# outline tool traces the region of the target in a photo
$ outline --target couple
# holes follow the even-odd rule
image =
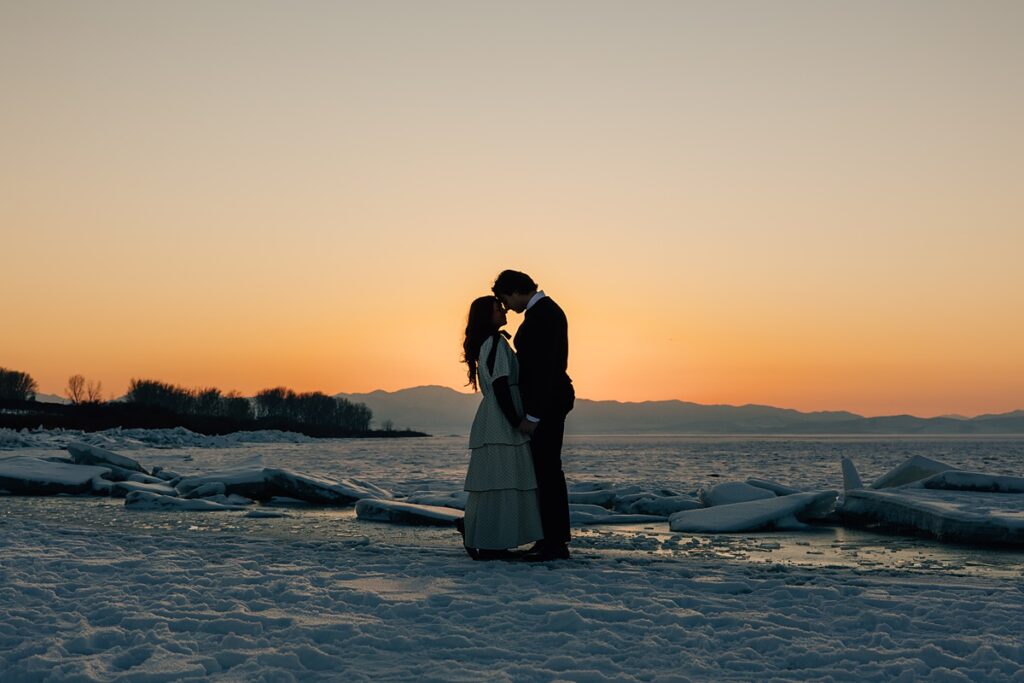
[[[568,499],[561,458],[565,416],[572,410],[575,395],[567,369],[568,349],[567,319],[561,308],[525,273],[508,270],[501,272],[492,287],[493,295],[477,298],[470,307],[463,348],[470,384],[484,395],[472,425],[469,447],[472,453],[464,487],[468,494],[463,524],[459,526],[468,553],[475,559],[516,559],[542,561],[569,558],[568,543],[570,539]],[[526,314],[514,340],[514,353],[503,330],[508,309]],[[510,550],[537,541],[526,553],[515,553]]]

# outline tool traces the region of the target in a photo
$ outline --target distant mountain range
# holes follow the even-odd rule
[[[565,428],[569,434],[852,434],[910,434],[931,435],[954,434],[1024,434],[1024,409],[1002,414],[973,417],[953,416],[922,418],[907,415],[865,417],[849,412],[806,412],[758,405],[705,405],[677,400],[631,403],[578,399]],[[481,397],[440,386],[422,386],[393,392],[377,391],[359,394],[337,394],[342,398],[365,404],[373,411],[375,428],[386,420],[391,420],[397,428],[408,428],[437,435],[467,434]]]

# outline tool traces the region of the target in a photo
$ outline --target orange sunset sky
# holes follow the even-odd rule
[[[1024,6],[1021,2],[420,2],[6,2],[0,3],[0,218],[3,296],[0,300],[0,366],[30,372],[45,393],[60,393],[73,372],[102,381],[106,392],[120,396],[132,376],[251,392],[274,385],[336,393],[436,384],[465,389],[459,353],[466,308],[506,266],[529,272],[570,318],[570,369],[580,397],[634,401],[676,398],[704,403],[761,403],[806,410],[847,409],[867,415],[1003,412],[1024,407]]]

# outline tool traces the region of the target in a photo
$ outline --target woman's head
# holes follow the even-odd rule
[[[503,307],[496,297],[492,295],[477,298],[471,304],[467,320],[463,345],[463,361],[467,364],[468,384],[477,390],[477,367],[480,348],[484,341],[495,333],[506,324],[506,315]]]

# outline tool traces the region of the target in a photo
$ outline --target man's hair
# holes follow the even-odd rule
[[[498,276],[494,283],[492,290],[495,295],[508,295],[516,293],[523,294],[528,294],[538,289],[538,285],[533,281],[531,277],[524,273],[512,270],[504,270]]]

